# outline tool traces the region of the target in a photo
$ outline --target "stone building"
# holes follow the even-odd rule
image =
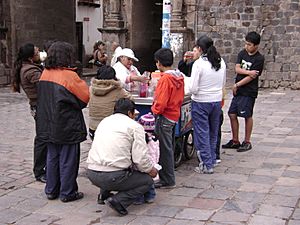
[[[172,6],[171,37],[173,49],[176,55],[176,63],[185,51],[192,48],[196,38],[203,34],[207,34],[213,38],[215,43],[228,65],[228,81],[233,83],[235,61],[238,53],[244,46],[244,37],[247,32],[255,30],[262,35],[262,40],[260,50],[265,56],[266,60],[264,72],[260,80],[260,87],[289,87],[295,89],[300,89],[300,33],[300,11],[299,0],[172,0]],[[135,50],[136,54],[141,60],[139,66],[141,70],[148,69],[153,69],[153,52],[161,46],[161,22],[162,0],[103,0],[104,20],[104,26],[98,30],[103,33],[103,39],[109,41],[119,41],[123,47],[129,47]]]
[[[54,39],[66,41],[75,44],[76,31],[75,22],[75,0],[53,0],[49,1],[43,0],[0,0],[0,85],[10,84],[13,68],[13,64],[15,60],[18,49],[21,45],[27,42],[31,42],[41,48],[42,48],[44,43],[48,40]]]

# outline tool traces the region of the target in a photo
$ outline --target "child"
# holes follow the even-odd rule
[[[174,154],[175,124],[178,120],[180,116],[180,110],[184,97],[184,79],[183,75],[180,71],[172,69],[173,61],[173,53],[170,49],[162,48],[155,52],[154,57],[156,64],[162,75],[158,82],[154,95],[154,100],[151,109],[156,116],[157,114],[155,126],[155,134],[158,135],[160,152],[160,157],[159,162],[162,166],[162,170],[159,171],[160,181],[155,184],[156,188],[176,188],[174,165]]]
[[[139,122],[144,128],[146,133],[145,134],[146,141],[148,146],[149,154],[151,160],[157,169],[161,166],[158,164],[159,158],[159,141],[156,139],[154,133],[153,135],[155,124],[155,119],[151,112],[140,117]],[[156,195],[154,185],[152,185],[149,191],[139,198],[137,200],[134,204],[139,205],[139,204],[148,203],[153,203]]]
[[[237,74],[235,83],[232,88],[234,97],[233,97],[228,113],[230,119],[232,134],[232,139],[226,144],[221,146],[224,148],[235,148],[239,152],[244,152],[252,149],[252,146],[250,140],[253,124],[253,117],[252,119],[254,104],[258,94],[258,78],[261,74],[263,69],[264,63],[264,56],[259,53],[258,49],[260,42],[260,35],[254,31],[248,33],[245,38],[245,48],[238,55],[235,70]],[[243,117],[245,120],[245,137],[244,141],[240,144],[238,135],[239,127],[238,117]]]

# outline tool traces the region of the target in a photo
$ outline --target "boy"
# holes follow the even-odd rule
[[[264,63],[264,56],[259,53],[258,49],[260,41],[260,35],[254,31],[248,33],[245,38],[245,49],[241,51],[238,55],[237,62],[235,68],[237,74],[235,83],[232,88],[234,97],[233,97],[228,113],[230,120],[232,132],[232,139],[226,144],[221,146],[224,148],[233,148],[237,149],[237,152],[244,152],[252,149],[252,146],[250,140],[253,124],[253,118],[252,118],[255,101],[258,94],[258,78],[261,74],[263,69]],[[241,145],[240,143],[238,134],[239,130],[239,123],[237,117],[241,117],[245,118],[245,138]]]
[[[154,185],[157,188],[175,188],[176,186],[174,168],[174,151],[173,151],[175,139],[175,124],[178,120],[180,115],[180,108],[182,104],[184,96],[184,78],[182,73],[177,70],[172,70],[173,58],[173,53],[170,49],[162,48],[155,52],[154,57],[158,71],[162,72],[160,80],[159,80],[155,91],[153,104],[151,108],[152,112],[156,115],[155,132],[158,137],[159,141],[160,154],[159,163],[162,167],[162,168],[159,172],[160,181]]]

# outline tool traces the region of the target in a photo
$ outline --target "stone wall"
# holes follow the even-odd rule
[[[42,49],[45,42],[50,39],[54,39],[66,41],[71,43],[75,46],[75,0],[53,0],[49,1],[45,0],[0,0],[1,6],[3,5],[2,12],[0,19],[0,25],[4,24],[8,29],[5,42],[7,45],[9,50],[7,54],[7,62],[4,64],[0,62],[0,84],[8,84],[12,75],[13,63],[15,61],[17,52],[19,47],[27,42],[31,42],[33,43]],[[5,72],[1,69],[5,67]],[[10,77],[6,75],[10,72]]]
[[[206,33],[214,39],[216,45],[229,67],[228,76],[229,83],[233,82],[235,61],[238,53],[244,46],[244,37],[247,32],[252,31],[256,31],[262,35],[262,40],[260,46],[261,53],[265,55],[265,69],[260,79],[260,86],[273,88],[284,87],[288,87],[294,89],[300,89],[300,11],[299,0],[186,0],[187,8],[187,15],[195,13],[197,19],[192,18],[187,21],[190,28],[195,29],[196,37],[198,37],[202,34]]]

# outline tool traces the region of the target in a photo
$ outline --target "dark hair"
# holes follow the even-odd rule
[[[174,58],[173,53],[170,49],[166,48],[162,48],[158,50],[154,53],[154,59],[155,61],[159,61],[164,67],[169,67],[173,65],[173,62]]]
[[[102,41],[98,41],[94,44],[93,48],[95,52],[98,48],[98,46],[103,45],[105,46],[105,43]]]
[[[115,103],[114,110],[114,114],[117,113],[121,113],[125,115],[128,115],[128,112],[134,113],[135,109],[135,103],[131,100],[127,98],[121,98]]]
[[[196,43],[201,49],[203,53],[207,57],[208,61],[212,64],[212,68],[213,68],[217,71],[220,69],[221,65],[221,57],[220,55],[213,44],[213,40],[207,36],[206,35],[199,37]]]
[[[20,84],[21,80],[20,73],[22,67],[22,63],[27,61],[28,62],[29,62],[29,58],[33,58],[34,56],[34,44],[30,43],[28,43],[20,47],[18,52],[16,61],[14,65],[15,67],[15,72],[13,81],[12,86],[13,84],[13,91],[15,92],[19,92],[20,94]]]
[[[258,45],[260,44],[260,40],[261,38],[259,34],[257,32],[253,31],[251,32],[250,32],[246,35],[245,39],[246,41],[254,44],[254,45]]]
[[[48,40],[44,43],[43,48],[47,53],[50,47],[53,43],[57,42],[57,40]]]
[[[49,69],[63,68],[74,67],[75,63],[74,52],[75,54],[73,46],[70,43],[58,41],[54,43],[53,43],[48,50],[48,54],[45,65],[46,68]]]
[[[115,72],[114,68],[108,65],[104,65],[100,67],[97,71],[96,79],[109,80],[117,80],[116,76],[116,72]]]

